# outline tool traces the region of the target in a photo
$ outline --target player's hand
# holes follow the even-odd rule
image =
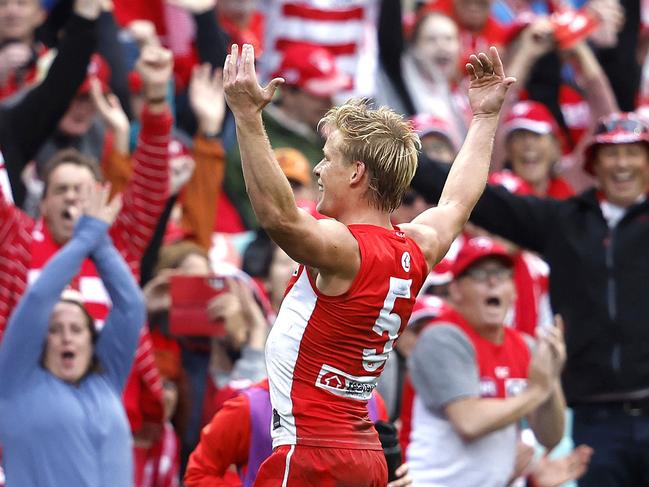
[[[277,87],[285,82],[283,78],[275,78],[265,87],[260,86],[257,80],[254,63],[255,58],[253,45],[244,44],[240,55],[238,45],[232,44],[231,53],[226,57],[223,74],[225,95],[228,105],[237,119],[257,116],[266,105],[271,101]]]
[[[395,472],[397,479],[387,484],[387,487],[408,487],[413,485],[413,481],[409,474],[409,469],[408,464],[404,462],[404,463],[397,468]]]
[[[504,100],[507,90],[517,79],[505,76],[503,65],[496,48],[492,46],[488,55],[482,52],[477,55],[472,54],[469,59],[470,62],[466,64],[466,68],[470,76],[469,93],[469,98],[474,117],[489,117],[498,116]]]
[[[222,70],[218,69],[213,72],[210,64],[207,63],[194,67],[190,84],[189,91],[190,105],[198,121],[199,131],[204,134],[215,134],[220,132],[222,127],[225,114],[225,100],[223,86],[223,75]]]

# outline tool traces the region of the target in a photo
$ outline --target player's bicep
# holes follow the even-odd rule
[[[335,220],[318,220],[306,212],[300,209],[296,221],[285,223],[280,227],[267,229],[270,236],[293,260],[306,266],[337,273],[348,268],[353,267],[352,263],[359,259],[357,242],[347,227],[343,224]]]
[[[434,231],[436,243],[437,260],[441,260],[444,256],[457,236],[462,230],[466,222],[466,208],[450,204],[428,209],[413,219],[411,223],[428,227]]]

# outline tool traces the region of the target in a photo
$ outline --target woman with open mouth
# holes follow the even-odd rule
[[[49,262],[38,279],[29,287],[9,321],[5,338],[0,349],[0,438],[4,451],[6,486],[133,486],[133,475],[131,435],[121,401],[121,393],[133,360],[145,314],[143,297],[125,262],[116,250],[106,232],[122,205],[119,196],[108,203],[110,186],[88,189],[84,213],[75,226],[73,237]],[[64,290],[87,256],[92,259],[112,301],[112,309],[100,334],[96,331],[94,322],[74,291]]]

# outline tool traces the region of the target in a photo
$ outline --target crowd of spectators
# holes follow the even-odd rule
[[[257,468],[270,451],[270,410],[264,361],[264,343],[296,265],[260,228],[247,197],[234,121],[225,104],[221,71],[231,44],[253,44],[262,84],[281,76],[285,81],[262,114],[268,137],[300,208],[319,218],[313,168],[322,158],[324,140],[318,123],[331,107],[351,97],[365,97],[376,107],[386,105],[409,120],[423,143],[417,174],[392,219],[398,226],[435,204],[472,121],[465,64],[470,54],[497,45],[507,74],[518,79],[507,95],[494,145],[489,184],[464,232],[428,277],[411,318],[388,361],[370,410],[371,420],[395,424],[405,463],[393,485],[557,485],[578,479],[582,486],[649,486],[649,344],[649,200],[649,4],[629,0],[0,0],[0,448],[3,453],[0,485],[48,485],[124,485],[144,487],[252,485]],[[58,330],[45,323],[66,305],[70,314],[85,309],[91,345],[67,346],[69,322],[60,317]],[[72,403],[96,428],[77,433],[67,410]],[[79,374],[66,374],[86,352],[90,368]],[[98,196],[110,192],[112,208]],[[563,440],[559,457],[548,455]],[[79,389],[61,388],[58,379]]]

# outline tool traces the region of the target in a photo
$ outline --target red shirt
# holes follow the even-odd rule
[[[311,272],[301,266],[295,272],[267,342],[266,360],[270,382],[271,399],[274,409],[273,445],[301,444],[309,446],[360,449],[381,449],[377,434],[368,418],[366,406],[394,342],[408,321],[417,295],[428,272],[426,261],[417,244],[398,229],[391,230],[371,225],[348,225],[349,229],[358,242],[362,264],[348,292],[334,297],[325,295],[318,290]]]

